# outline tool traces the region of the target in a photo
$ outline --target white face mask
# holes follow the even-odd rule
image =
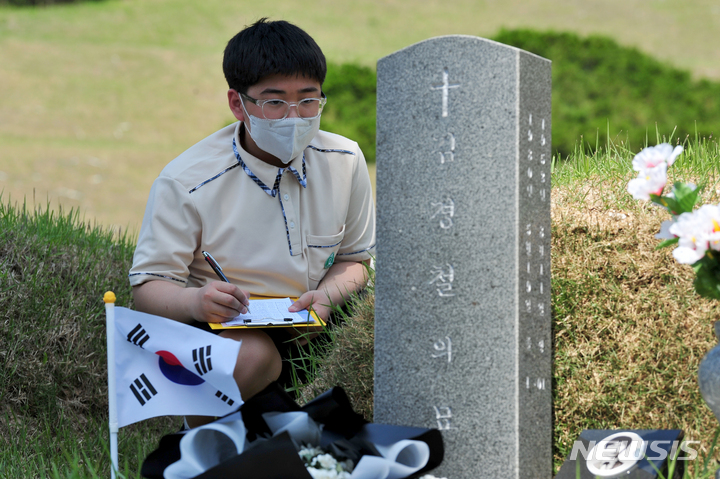
[[[288,117],[277,120],[262,119],[248,114],[245,109],[245,117],[249,119],[250,135],[258,147],[264,151],[278,158],[283,164],[287,164],[304,151],[319,131],[320,115],[310,118]]]

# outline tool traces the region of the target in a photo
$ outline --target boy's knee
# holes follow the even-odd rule
[[[242,352],[242,345],[238,360],[242,356],[243,361],[247,360],[248,355],[252,356],[251,363],[256,372],[260,374],[264,373],[274,381],[280,374],[282,367],[282,359],[280,354],[272,340],[267,334],[257,331],[257,338],[254,337],[248,346],[250,346],[246,351],[247,355],[243,355]],[[242,367],[244,365],[239,362],[238,366]]]
[[[223,332],[222,336],[237,340],[242,341],[235,368],[234,375],[243,399],[246,400],[258,393],[279,377],[282,369],[282,359],[271,338],[263,332],[258,330],[232,330]]]

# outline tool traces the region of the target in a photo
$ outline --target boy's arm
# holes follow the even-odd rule
[[[137,310],[186,323],[190,323],[194,320],[205,322],[223,322],[233,318],[239,314],[247,312],[248,299],[249,295],[233,284],[218,281],[209,283],[201,288],[188,288],[161,280],[154,280],[133,287],[133,298]]]

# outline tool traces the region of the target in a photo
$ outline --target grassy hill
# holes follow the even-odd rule
[[[700,459],[689,463],[693,478],[709,478],[717,465],[702,461],[719,457],[711,442],[719,424],[702,400],[696,383],[699,360],[717,343],[711,326],[720,313],[717,303],[697,297],[692,286],[692,269],[675,262],[668,249],[657,251],[654,235],[667,215],[663,210],[633,200],[624,189],[633,175],[630,164],[632,152],[616,146],[593,156],[578,155],[555,167],[552,200],[552,294],[554,369],[554,462],[558,469],[582,429],[683,429],[687,440],[699,441]],[[113,289],[120,305],[132,306],[127,274],[133,250],[132,240],[115,238],[107,231],[82,222],[75,212],[59,215],[44,209],[0,207],[0,366],[0,473],[5,477],[108,477],[107,408],[102,292]],[[316,371],[318,379],[301,390],[306,399],[336,384],[345,387],[357,409],[370,418],[372,414],[372,296],[368,297],[345,327],[339,329],[333,347]],[[720,144],[714,141],[690,142],[669,173],[674,181],[707,180],[704,199],[717,203],[720,197]],[[178,429],[179,417],[148,420],[119,431],[121,468],[129,479],[137,477],[140,463],[163,435]]]

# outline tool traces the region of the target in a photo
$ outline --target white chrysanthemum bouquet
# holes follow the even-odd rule
[[[633,158],[632,166],[639,176],[629,182],[627,188],[635,199],[648,200],[666,209],[673,218],[662,223],[661,230],[656,237],[663,240],[657,247],[661,248],[677,244],[677,248],[672,252],[678,263],[691,264],[696,274],[694,285],[696,292],[702,296],[714,299],[720,299],[720,205],[703,205],[695,209],[700,200],[698,187],[690,183],[674,183],[672,190],[667,196],[663,196],[667,180],[668,168],[683,151],[683,147],[664,143],[656,146],[645,148]]]
[[[351,479],[351,474],[354,468],[354,462],[349,459],[343,460],[319,447],[314,447],[310,445],[304,445],[298,453],[307,469],[313,479]],[[448,479],[446,478],[439,478],[429,474],[426,474],[419,479]]]
[[[352,461],[348,459],[344,461],[337,458],[319,447],[305,446],[298,452],[303,461],[307,470],[314,479],[350,479],[354,465]]]

